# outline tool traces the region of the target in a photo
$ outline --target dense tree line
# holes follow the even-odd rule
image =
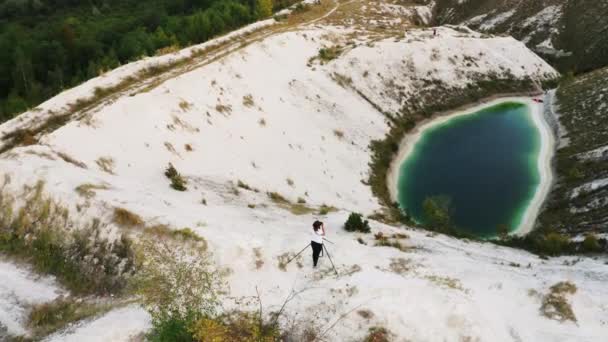
[[[291,4],[294,0],[173,0],[0,0],[0,122],[10,119],[14,115],[38,104],[63,90],[74,86],[103,72],[146,55],[152,55],[161,49],[169,47],[182,47],[203,42],[217,35],[271,15],[273,11]]]

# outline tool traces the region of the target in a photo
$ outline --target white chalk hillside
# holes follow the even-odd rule
[[[370,140],[383,138],[389,129],[383,112],[394,113],[415,100],[419,88],[437,81],[447,88],[463,88],[489,73],[542,80],[557,75],[554,70],[520,43],[509,37],[487,37],[463,29],[439,28],[435,37],[431,29],[411,29],[399,37],[362,34],[358,29],[332,26],[324,20],[266,37],[203,66],[182,73],[145,92],[129,92],[46,135],[36,145],[14,148],[0,156],[0,172],[11,176],[12,189],[44,179],[47,191],[84,218],[100,217],[109,223],[113,207],[125,208],[144,217],[148,223],[164,223],[176,228],[189,227],[208,241],[216,263],[233,270],[228,278],[231,296],[252,296],[257,286],[268,309],[282,302],[292,288],[311,288],[289,304],[288,313],[320,321],[320,325],[328,327],[341,315],[358,306],[374,314],[366,319],[353,311],[328,332],[328,340],[341,341],[361,338],[371,326],[386,326],[398,341],[603,341],[608,334],[608,270],[601,260],[583,259],[575,265],[564,264],[566,259],[542,260],[527,253],[408,230],[403,244],[412,248],[405,252],[389,247],[374,247],[373,235],[361,236],[369,245],[358,244],[357,235],[343,232],[340,227],[351,210],[370,214],[380,206],[367,185]],[[341,275],[333,277],[327,259],[322,260],[322,272],[312,273],[308,254],[304,255],[301,269],[294,262],[284,271],[277,267],[279,255],[298,251],[308,243],[309,228],[316,215],[295,215],[271,202],[265,192],[277,192],[294,202],[301,197],[313,208],[325,204],[341,209],[322,218],[329,228],[330,249]],[[146,315],[136,309],[127,308],[52,337],[56,340],[125,340],[148,324]],[[119,81],[128,66],[53,98],[35,111],[0,126],[0,137],[18,127],[27,127],[101,85]],[[540,313],[542,298],[555,282],[570,281],[579,288],[569,299],[578,322],[551,320]],[[188,192],[172,190],[163,172],[169,162],[188,179]],[[91,199],[82,198],[73,190],[81,184],[106,185]],[[341,45],[343,53],[327,63],[318,58],[320,48]],[[404,231],[372,221],[373,232],[395,233]],[[237,189],[239,179],[260,192]],[[154,58],[139,63],[155,63]]]

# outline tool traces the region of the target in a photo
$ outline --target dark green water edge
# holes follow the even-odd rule
[[[527,209],[534,197],[540,181],[538,163],[541,141],[540,133],[532,118],[530,109],[526,104],[515,102],[503,102],[466,115],[458,116],[426,129],[415,143],[411,152],[400,166],[397,192],[399,205],[416,221],[423,224],[428,223],[424,215],[422,204],[427,197],[449,198],[451,221],[457,228],[483,238],[495,237],[500,224],[510,231],[517,230]]]

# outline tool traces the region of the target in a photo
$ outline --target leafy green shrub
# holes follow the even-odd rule
[[[603,251],[602,250],[602,248],[597,237],[592,234],[588,234],[585,238],[582,243],[581,247],[583,252],[591,253],[595,253]]]
[[[358,213],[351,213],[348,218],[344,225],[344,230],[351,232],[357,232],[370,233],[371,230],[369,224],[368,220],[363,220],[363,216]]]
[[[553,232],[547,234],[544,238],[539,240],[539,245],[540,251],[546,254],[551,255],[556,255],[563,254],[567,250],[570,245],[570,241],[568,237],[562,234]]]
[[[187,186],[187,182],[175,168],[170,162],[165,172],[165,176],[171,180],[171,184],[170,186],[174,189],[178,191],[186,191],[187,189],[186,184]]]
[[[433,196],[425,198],[423,204],[423,208],[425,219],[427,224],[431,230],[440,230],[444,229],[449,228],[450,224],[450,208],[451,202],[448,196]]]
[[[323,61],[330,61],[336,58],[342,53],[342,49],[341,47],[337,45],[338,46],[334,46],[326,48],[321,48],[319,51],[318,57]]]
[[[168,316],[161,319],[154,319],[152,322],[152,328],[146,336],[147,340],[151,342],[192,342],[196,341],[194,337],[190,331],[190,327],[194,321],[192,318],[185,318],[175,315],[173,316]]]

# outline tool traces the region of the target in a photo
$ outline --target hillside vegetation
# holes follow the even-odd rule
[[[562,126],[561,135],[562,143],[556,155],[556,166],[559,177],[557,183],[547,204],[547,208],[540,217],[540,221],[543,226],[572,234],[597,233],[608,233],[608,130],[604,129],[608,126],[608,67],[565,82],[558,89],[556,95],[556,108],[559,113],[559,120]]]
[[[65,89],[70,88],[130,61],[148,56],[177,50],[182,47],[203,42],[217,35],[271,15],[273,10],[273,2],[269,0],[123,0],[67,1],[44,0],[33,1],[0,0],[0,122],[6,121],[18,113],[35,106]],[[295,2],[294,0],[274,1],[274,11]]]
[[[438,0],[436,8],[436,23],[441,24],[465,24],[474,29],[490,33],[511,35],[524,42],[533,50],[555,65],[562,72],[584,73],[608,65],[608,2],[591,0],[570,1],[564,0]]]

